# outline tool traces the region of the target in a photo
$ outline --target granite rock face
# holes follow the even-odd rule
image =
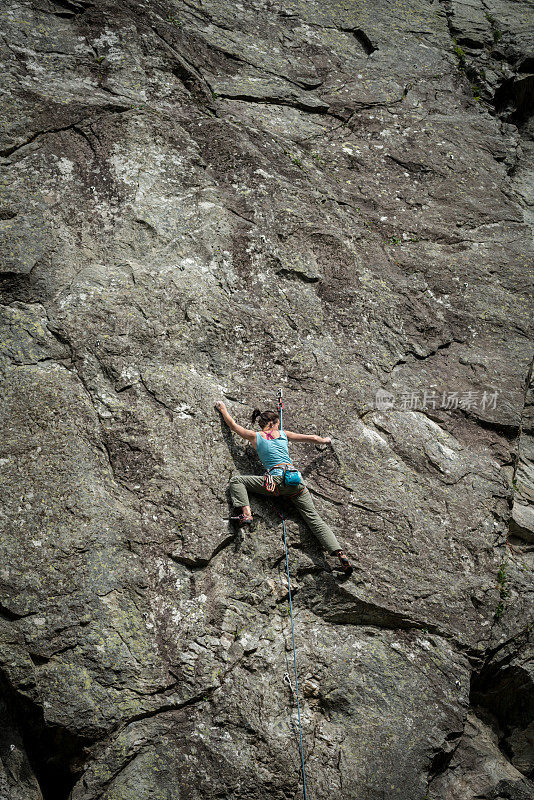
[[[534,592],[532,304],[534,5],[530,0],[320,0],[224,2],[220,0],[7,0],[0,11],[3,72],[0,213],[2,313],[1,354],[0,797],[18,800],[140,800],[294,798],[302,796],[288,595],[280,521],[272,502],[254,498],[255,530],[237,534],[229,521],[227,483],[235,472],[261,472],[255,452],[230,433],[212,406],[220,398],[243,425],[254,406],[273,407],[278,387],[284,387],[286,427],[333,437],[332,446],[295,445],[292,451],[321,513],[355,561],[354,575],[344,581],[300,520],[291,514],[287,525],[308,796],[346,800],[525,800],[534,793]]]

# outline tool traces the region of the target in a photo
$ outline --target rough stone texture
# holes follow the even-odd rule
[[[272,405],[279,385],[285,389],[287,427],[332,436],[333,448],[296,445],[293,451],[317,504],[355,560],[355,574],[344,582],[297,518],[288,523],[304,747],[309,797],[348,800],[526,800],[534,791],[533,557],[532,296],[534,6],[531,0],[386,0],[188,1],[7,0],[0,11],[3,72],[0,215],[2,310],[1,355],[0,796],[16,800],[138,800],[294,798],[302,795],[287,590],[279,519],[269,502],[255,499],[256,530],[238,535],[230,528],[226,485],[233,472],[260,471],[255,454],[223,426],[212,404],[221,397],[243,424],[254,406]],[[391,400],[379,408],[377,390]]]

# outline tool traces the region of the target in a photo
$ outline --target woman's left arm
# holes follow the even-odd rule
[[[256,434],[254,430],[247,429],[235,422],[235,421],[228,412],[225,405],[222,401],[218,401],[215,405],[215,407],[221,414],[224,420],[230,429],[235,432],[243,438],[247,440],[254,446],[256,445]]]
[[[311,435],[301,434],[289,431],[284,429],[284,431],[287,436],[288,440],[300,442],[312,442],[318,444],[326,444],[331,443],[331,437],[322,437],[315,435]]]

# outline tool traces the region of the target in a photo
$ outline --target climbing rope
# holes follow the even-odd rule
[[[283,512],[280,512],[283,526],[283,536],[288,586],[291,626],[294,667],[295,681],[295,692],[297,704],[298,722],[300,741],[300,749],[302,772],[304,800],[307,800],[305,769],[300,711],[298,685],[297,669],[293,613],[291,588],[287,544],[285,518]],[[282,389],[278,390],[278,404],[277,409],[280,413],[280,430],[283,430],[283,421],[282,416],[283,412]],[[286,673],[288,679],[288,674]]]

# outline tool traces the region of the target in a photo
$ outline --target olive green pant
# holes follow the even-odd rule
[[[315,507],[311,496],[307,488],[297,496],[291,497],[299,487],[291,486],[281,486],[281,477],[275,475],[274,479],[278,486],[278,491],[276,495],[266,490],[263,484],[263,476],[251,475],[238,475],[231,478],[229,488],[231,500],[234,506],[242,507],[250,505],[247,489],[256,494],[268,495],[272,498],[279,496],[289,498],[312,532],[326,550],[331,553],[341,548],[332,530],[319,515]]]

